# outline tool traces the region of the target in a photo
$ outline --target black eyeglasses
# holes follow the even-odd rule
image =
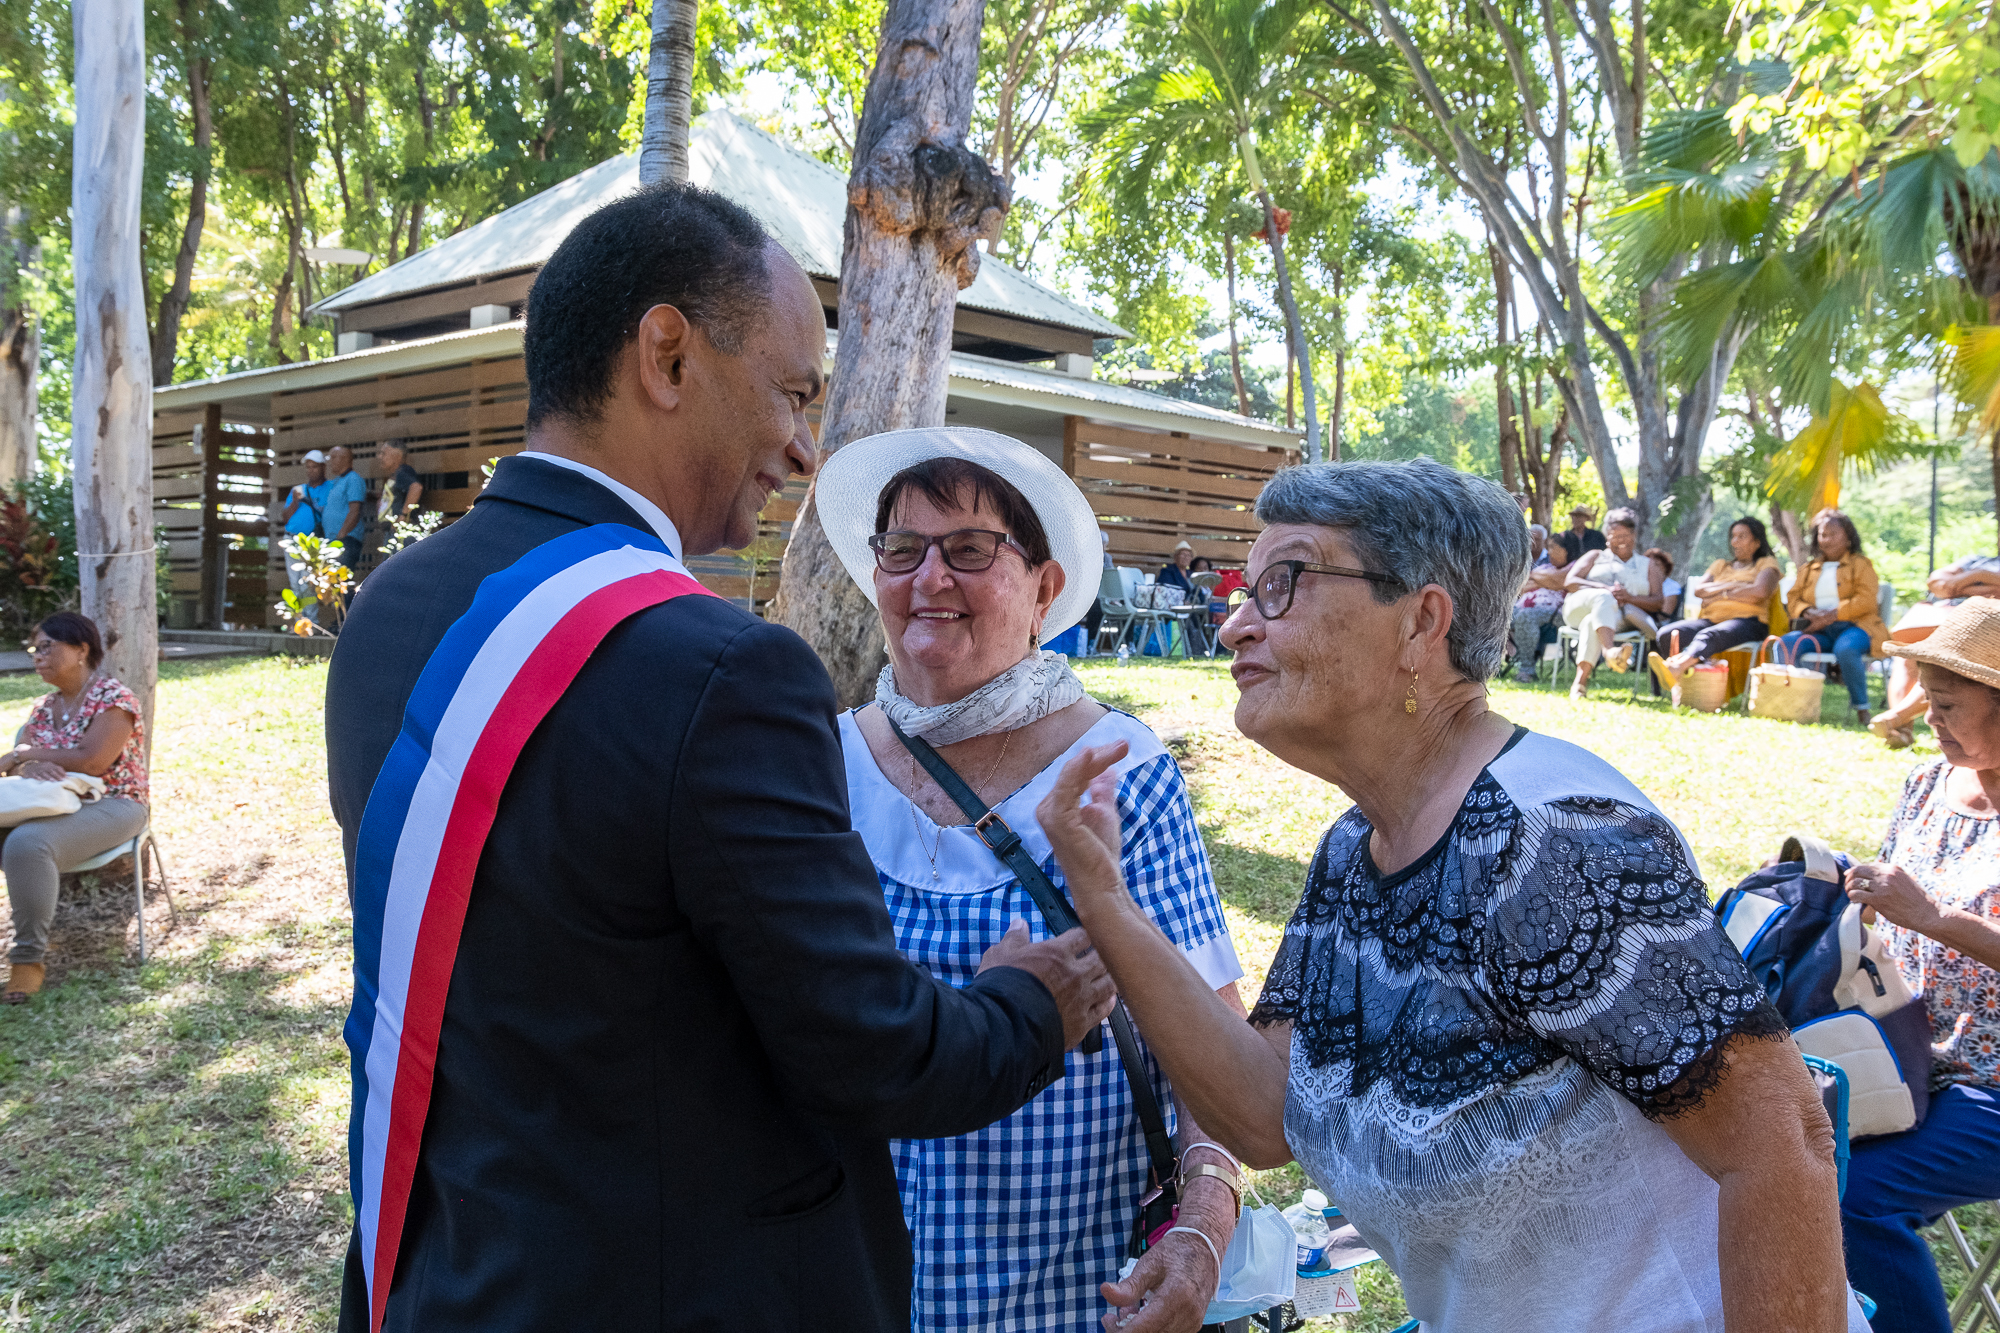
[[[937,546],[947,567],[957,572],[970,573],[983,572],[991,567],[1002,547],[1015,545],[1007,533],[967,528],[934,537],[907,531],[877,533],[868,538],[868,544],[874,550],[877,565],[884,573],[899,574],[914,571],[922,565],[931,546]]]
[[[1259,577],[1255,586],[1254,600],[1262,616],[1268,620],[1284,617],[1291,607],[1300,573],[1313,573],[1355,578],[1395,587],[1401,587],[1400,581],[1390,576],[1358,569],[1318,564],[1300,560],[1284,560],[1268,566]]]

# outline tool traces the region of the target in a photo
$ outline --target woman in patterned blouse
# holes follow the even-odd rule
[[[29,645],[39,675],[56,689],[37,703],[18,734],[15,750],[0,757],[0,773],[59,782],[67,771],[102,777],[106,795],[72,814],[35,819],[0,833],[0,860],[12,906],[15,940],[11,953],[12,971],[0,1002],[22,1004],[42,988],[49,929],[56,907],[60,873],[137,835],[147,820],[148,783],[144,757],[144,726],[139,703],[126,686],[99,671],[105,651],[96,625],[82,614],[63,611],[37,625]]]
[[[1854,1285],[1879,1303],[1875,1333],[1948,1333],[1950,1317],[1937,1271],[1919,1228],[1960,1205],[2000,1197],[2000,938],[2000,669],[2000,600],[1976,596],[1945,613],[1931,636],[1916,643],[1890,643],[1887,652],[1913,660],[1928,701],[1927,719],[1944,755],[1912,771],[1885,835],[1880,862],[1851,868],[1846,880],[1849,896],[1888,921],[1887,947],[1912,987],[1925,994],[1933,1026],[1932,1094],[1924,1123],[1907,1132],[1855,1143],[1842,1212]]]
[[[1517,727],[1489,711],[1487,692],[1530,550],[1517,505],[1496,485],[1424,461],[1303,466],[1278,473],[1259,497],[1252,598],[1222,630],[1239,692],[1238,729],[1284,761],[1337,785],[1356,802],[1324,835],[1249,1023],[1217,1003],[1130,904],[1104,839],[1116,836],[1100,771],[1117,747],[1094,750],[1068,767],[1041,812],[1087,930],[1188,1106],[1222,1143],[1259,1168],[1296,1159],[1399,1275],[1410,1311],[1440,1333],[1582,1328],[1633,1333],[1866,1329],[1844,1282],[1830,1126],[1795,1045],[1713,917],[1695,861],[1677,829],[1629,782],[1589,751]]]

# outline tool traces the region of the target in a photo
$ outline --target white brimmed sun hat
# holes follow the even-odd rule
[[[996,432],[971,427],[924,427],[871,435],[842,446],[823,464],[813,485],[814,505],[825,534],[848,573],[873,604],[875,556],[869,545],[881,493],[891,477],[912,466],[935,458],[957,458],[988,469],[1014,486],[1032,507],[1049,541],[1052,557],[1065,573],[1064,587],[1044,619],[1041,636],[1044,642],[1080,623],[1097,596],[1103,560],[1097,520],[1082,492],[1058,465],[1026,443]]]

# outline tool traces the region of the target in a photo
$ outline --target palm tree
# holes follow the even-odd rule
[[[1674,373],[1690,377],[1708,351],[1724,340],[1756,337],[1770,349],[1769,368],[1783,405],[1811,411],[1812,421],[1774,461],[1766,491],[1805,507],[1836,485],[1843,465],[1869,470],[1915,449],[1914,433],[1883,409],[1869,384],[1849,390],[1836,379],[1837,366],[1874,358],[1895,365],[1916,360],[1923,350],[1952,361],[1963,401],[1983,408],[1980,354],[2000,332],[2000,153],[1992,150],[1967,167],[1944,142],[1908,147],[1891,138],[1849,178],[1830,181],[1772,134],[1736,136],[1722,108],[1665,116],[1649,135],[1644,169],[1628,183],[1631,200],[1613,216],[1620,259],[1642,278],[1666,273],[1693,254],[1719,255],[1723,260],[1679,279],[1660,334]]]
[[[1387,85],[1387,63],[1376,49],[1360,45],[1342,30],[1315,30],[1310,41],[1299,40],[1302,22],[1319,11],[1313,0],[1168,0],[1134,10],[1131,20],[1134,45],[1154,55],[1149,65],[1118,84],[1079,124],[1098,171],[1121,208],[1136,215],[1145,211],[1167,160],[1222,169],[1224,178],[1256,199],[1272,254],[1278,299],[1303,382],[1307,461],[1320,461],[1320,432],[1311,359],[1293,292],[1284,243],[1290,215],[1276,204],[1258,152],[1259,137],[1268,139],[1305,88],[1342,70]]]
[[[684,183],[688,178],[688,142],[695,64],[695,47],[699,0],[653,0],[649,71],[639,174],[645,185],[666,179]]]

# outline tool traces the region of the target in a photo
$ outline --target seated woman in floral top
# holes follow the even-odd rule
[[[21,1004],[42,988],[49,930],[56,906],[60,874],[132,838],[146,825],[148,795],[142,711],[130,689],[99,670],[105,653],[97,627],[84,615],[63,611],[36,625],[30,645],[38,673],[56,689],[38,702],[17,735],[16,749],[0,756],[0,774],[55,781],[74,771],[103,778],[106,795],[71,814],[32,820],[0,833],[0,858],[12,906],[15,940],[11,953],[12,972],[0,1002]]]
[[[1889,825],[1879,863],[1854,867],[1846,877],[1849,896],[1889,922],[1886,945],[1911,986],[1925,993],[1933,1026],[1932,1094],[1925,1120],[1909,1132],[1856,1142],[1842,1212],[1851,1280],[1882,1307],[1871,1324],[1876,1333],[1945,1333],[1952,1327],[1942,1287],[1920,1227],[1961,1205],[2000,1197],[2000,940],[2000,674],[2000,600],[1976,596],[1947,612],[1931,636],[1917,643],[1891,643],[1887,652],[1913,660],[1928,698],[1928,719],[1944,756],[1912,771]]]

